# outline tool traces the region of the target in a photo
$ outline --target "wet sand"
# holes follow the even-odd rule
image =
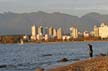
[[[108,71],[108,56],[98,56],[98,57],[90,59],[88,59],[76,62],[76,63],[65,66],[57,67],[52,69],[46,70],[49,71]]]

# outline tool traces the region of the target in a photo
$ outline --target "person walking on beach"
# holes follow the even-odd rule
[[[91,59],[93,56],[93,52],[92,45],[90,44],[88,44],[89,51],[89,55]]]

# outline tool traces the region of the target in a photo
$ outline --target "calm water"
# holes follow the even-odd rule
[[[5,66],[2,68],[0,68],[0,71],[33,71],[38,67],[42,67],[47,69],[55,66],[68,64],[74,62],[78,59],[85,59],[89,57],[88,53],[87,42],[66,42],[62,43],[49,43],[33,44],[26,44],[22,45],[18,44],[0,44],[0,66]],[[94,55],[94,56],[98,55],[100,53],[107,53],[108,51],[108,42],[89,42],[93,45]],[[63,63],[57,61],[61,59],[63,58],[65,58],[64,57],[69,59],[69,61],[67,62],[65,62]],[[50,54],[48,57],[47,54]]]

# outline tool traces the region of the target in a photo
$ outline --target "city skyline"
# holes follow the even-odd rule
[[[52,26],[56,28],[60,27],[63,28],[63,31],[69,33],[68,31],[70,30],[66,28],[70,28],[70,26],[75,25],[73,26],[78,26],[80,31],[82,31],[86,30],[90,31],[92,30],[94,25],[100,25],[100,23],[105,22],[107,25],[108,21],[108,15],[104,15],[97,13],[89,13],[85,15],[84,15],[81,17],[71,15],[63,13],[57,13],[59,12],[53,13],[48,13],[41,11],[39,12],[29,13],[25,13],[21,14],[9,12],[7,13],[0,14],[0,35],[8,35],[23,34],[30,34],[30,30],[29,30],[31,25],[36,24],[34,25],[40,26],[40,25],[44,27],[48,27]]]
[[[5,12],[9,12],[7,11],[18,13],[22,13],[33,12],[42,11],[50,13],[55,12],[59,12],[73,15],[80,16],[81,16],[87,13],[91,12],[95,12],[103,14],[108,14],[108,6],[107,2],[108,2],[107,0],[43,0],[45,1],[41,0],[0,0],[0,13]]]
[[[32,32],[31,36],[31,40],[34,41],[39,40],[43,40],[44,39],[46,41],[53,39],[54,40],[64,40],[62,41],[68,40],[82,38],[92,38],[90,37],[95,38],[99,38],[104,39],[108,38],[108,32],[107,34],[108,30],[108,27],[103,21],[98,28],[97,25],[94,25],[94,29],[91,31],[90,32],[86,31],[80,32],[79,31],[77,26],[73,26],[67,29],[70,29],[70,33],[68,34],[64,34],[61,27],[55,29],[53,26],[52,28],[52,26],[47,28],[47,30],[44,30],[46,29],[42,26],[40,26],[36,27],[35,25],[32,25],[31,30],[31,34]],[[56,36],[53,36],[54,35]]]

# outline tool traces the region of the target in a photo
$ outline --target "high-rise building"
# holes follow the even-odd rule
[[[55,28],[53,28],[53,37],[56,37],[57,36],[57,32]]]
[[[48,29],[49,32],[48,33],[50,37],[53,37],[53,27],[49,27],[49,31]]]
[[[101,27],[94,26],[94,31],[93,32],[95,37],[108,38],[108,27],[103,21],[100,26]]]
[[[36,40],[36,26],[34,24],[31,29],[32,33],[31,38],[32,40]]]
[[[71,27],[70,30],[71,31],[70,35],[74,38],[78,38],[78,31],[77,27]]]
[[[48,34],[48,27],[45,27],[44,30],[44,35]]]
[[[50,31],[48,33],[51,38],[55,38],[57,36],[57,32],[55,28],[51,27],[50,27],[48,31]]]
[[[102,38],[108,38],[108,27],[105,23],[101,23],[101,26],[99,28],[99,36]]]
[[[57,39],[60,40],[62,39],[62,30],[63,29],[59,28],[57,30]]]
[[[44,27],[40,26],[38,28],[38,33],[39,35],[43,35],[43,28]]]
[[[99,37],[99,29],[95,24],[94,29],[93,33],[94,31],[94,37]]]

